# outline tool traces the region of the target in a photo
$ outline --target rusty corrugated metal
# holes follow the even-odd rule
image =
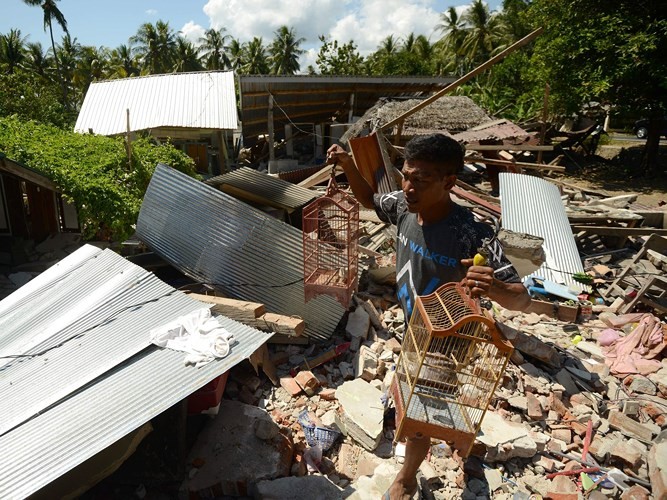
[[[546,262],[531,275],[541,277],[579,291],[585,290],[583,286],[572,278],[572,274],[584,271],[582,263],[564,206],[557,186],[541,178],[520,174],[500,173],[500,194],[502,213],[502,226],[507,229],[540,237],[544,239],[543,247],[546,255]]]
[[[231,172],[208,179],[205,183],[226,192],[224,185],[230,186],[234,189],[233,196],[256,202],[258,201],[270,206],[291,211],[303,206],[319,196],[317,192],[290,183],[280,179],[247,167],[243,167]]]
[[[510,139],[526,139],[532,135],[507,119],[502,119],[491,122],[488,122],[463,132],[454,135],[453,138],[460,142],[469,143],[484,141],[496,140],[500,141]]]
[[[321,296],[304,304],[302,232],[222,192],[164,165],[158,165],[145,195],[137,224],[137,236],[161,257],[195,280],[213,285],[227,296],[265,304],[268,312],[302,317],[306,322],[305,336],[320,340],[329,339],[345,311],[333,297]]]
[[[129,109],[129,131],[136,131],[162,127],[174,127],[194,129],[236,129],[238,125],[237,118],[236,97],[233,71],[226,72],[204,72],[152,75],[143,77],[128,78],[98,82],[93,82],[88,89],[75,126],[75,132],[87,133],[92,129],[93,133],[101,135],[116,135],[127,132],[127,110]]]

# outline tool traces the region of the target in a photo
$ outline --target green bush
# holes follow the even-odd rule
[[[0,118],[0,151],[9,158],[45,175],[54,181],[66,199],[76,205],[84,239],[93,239],[101,229],[109,231],[113,240],[122,240],[132,234],[144,194],[156,165],[161,162],[192,176],[196,176],[193,161],[187,156],[170,145],[158,145],[145,138],[132,142],[132,167],[129,169],[125,143],[122,138],[77,134],[53,126],[40,124],[30,121],[22,121],[15,116]]]

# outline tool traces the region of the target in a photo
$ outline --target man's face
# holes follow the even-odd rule
[[[441,207],[447,198],[447,194],[454,184],[456,179],[455,175],[442,175],[437,165],[428,161],[416,160],[410,160],[405,162],[402,170],[403,175],[402,188],[409,211],[413,213],[419,213],[423,215],[427,215],[433,210]]]

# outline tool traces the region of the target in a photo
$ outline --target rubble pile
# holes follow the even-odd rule
[[[650,312],[640,315],[659,329],[660,353],[648,361],[639,355],[637,373],[612,373],[608,340],[611,330],[618,339],[630,338],[640,325],[635,314],[626,322],[608,306],[599,306],[591,318],[571,324],[544,314],[511,312],[494,305],[503,332],[514,344],[516,349],[486,415],[470,457],[464,459],[444,442],[433,441],[431,453],[420,469],[421,492],[424,498],[503,498],[579,498],[584,493],[593,498],[665,498],[667,481],[667,367],[662,348],[667,344],[667,328]],[[395,428],[392,405],[388,392],[400,350],[404,319],[388,285],[365,279],[365,289],[359,292],[339,334],[326,344],[308,346],[277,344],[268,346],[281,383],[276,387],[252,374],[243,376],[233,371],[225,396],[266,410],[294,443],[293,477],[324,476],[349,498],[378,498],[389,484],[401,462],[402,446],[392,444]],[[309,448],[298,416],[306,409],[318,417],[323,427],[337,430],[343,435],[312,468],[308,463]],[[322,353],[338,351],[337,357],[306,370],[295,371],[295,367],[308,366],[308,360],[330,358]],[[642,354],[650,351],[645,335],[636,342]]]

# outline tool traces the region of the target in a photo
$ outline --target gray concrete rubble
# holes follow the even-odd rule
[[[202,498],[225,495],[244,496],[252,493],[252,488],[258,481],[279,478],[289,475],[292,461],[293,447],[290,437],[285,435],[265,410],[235,401],[223,400],[218,413],[201,432],[189,455],[188,461],[192,466],[187,484],[187,489],[191,496]]]

